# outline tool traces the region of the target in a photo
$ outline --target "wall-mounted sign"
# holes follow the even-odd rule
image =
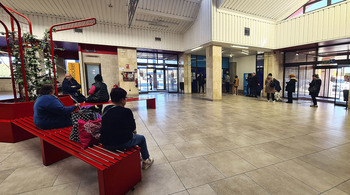
[[[123,77],[123,81],[134,81],[135,80],[134,76],[134,72],[124,72],[122,73]]]
[[[79,63],[68,63],[68,73],[70,73],[73,78],[80,84],[81,84],[80,76],[80,72]]]
[[[129,64],[126,64],[126,69],[129,69],[130,68]]]

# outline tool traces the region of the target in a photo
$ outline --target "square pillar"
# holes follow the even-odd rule
[[[207,99],[212,100],[221,100],[222,98],[222,47],[220,46],[215,46],[211,45],[206,48],[206,95]]]
[[[184,66],[184,93],[187,94],[192,92],[192,85],[191,68],[191,54],[189,54],[183,53],[179,55],[179,64]]]

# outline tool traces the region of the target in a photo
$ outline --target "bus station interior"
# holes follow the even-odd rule
[[[27,16],[32,22],[33,34],[41,39],[45,30],[54,24],[95,17],[98,23],[90,27],[54,33],[53,39],[57,47],[65,50],[54,52],[57,56],[57,82],[59,89],[67,71],[82,85],[81,93],[87,96],[95,74],[101,74],[110,91],[116,85],[125,89],[130,97],[156,98],[157,109],[147,109],[144,102],[128,102],[126,106],[133,111],[138,133],[145,135],[151,156],[156,160],[150,169],[142,171],[142,180],[129,194],[338,194],[350,194],[350,125],[346,97],[343,93],[350,89],[350,0],[268,0],[259,2],[248,0],[139,0],[131,24],[128,15],[128,0],[78,0],[74,1],[2,0],[1,3]],[[0,194],[98,194],[99,190],[96,171],[87,164],[72,157],[46,167],[41,164],[40,143],[37,137],[16,143],[0,143]],[[284,100],[288,96],[285,87],[291,73],[298,79],[293,104],[267,102],[264,87],[265,79],[270,72],[281,84]],[[0,100],[11,99],[13,95],[6,40],[4,36],[0,36]],[[313,74],[318,74],[322,80],[318,108],[310,108],[311,100],[308,89]],[[257,74],[262,92],[258,98],[247,97],[246,76],[253,72]],[[239,95],[233,95],[233,82],[236,75],[240,78]],[[227,73],[231,77],[230,93],[225,93],[224,78]],[[7,26],[11,26],[9,18],[1,9],[0,18]],[[200,90],[199,74],[205,77],[204,92]],[[28,32],[29,28],[25,20],[19,18],[24,32]]]

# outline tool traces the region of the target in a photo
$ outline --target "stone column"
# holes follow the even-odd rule
[[[206,48],[206,95],[207,99],[212,100],[221,100],[222,98],[222,47],[220,46],[215,46],[211,45]]]
[[[184,92],[185,94],[190,93],[192,93],[192,85],[191,68],[191,54],[184,54]]]
[[[280,80],[281,87],[283,90],[283,71],[284,73],[283,66],[283,55],[278,52],[279,53],[270,52],[266,52],[268,53],[264,53],[264,79],[263,81],[265,82],[265,80],[269,73],[272,73],[273,77],[274,78],[276,78],[279,82]],[[264,91],[264,95],[266,95],[265,90]],[[264,84],[266,83],[263,83],[264,88],[265,87]]]

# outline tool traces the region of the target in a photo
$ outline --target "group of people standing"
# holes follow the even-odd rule
[[[267,94],[267,100],[270,101],[270,94],[273,102],[274,101],[275,103],[275,99],[274,94],[277,90],[278,93],[281,89],[281,87],[279,81],[274,78],[272,78],[272,74],[270,73],[269,72],[268,76],[265,81],[265,91]],[[312,81],[309,85],[309,94],[311,95],[313,104],[309,106],[311,107],[318,107],[316,98],[319,94],[322,82],[318,75],[319,74],[313,74],[312,77]],[[294,74],[290,74],[289,77],[290,81],[286,82],[286,88],[288,99],[289,100],[285,103],[293,103],[293,93],[295,92],[296,84],[297,80]]]

